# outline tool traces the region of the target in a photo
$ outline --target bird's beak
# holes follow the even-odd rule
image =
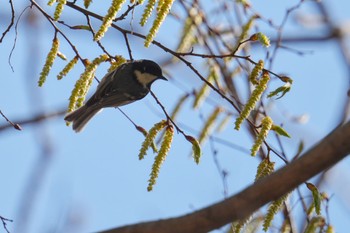
[[[168,79],[163,76],[159,76],[158,78],[163,80],[168,81]]]

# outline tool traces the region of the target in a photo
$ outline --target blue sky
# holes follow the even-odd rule
[[[229,196],[236,193],[253,182],[258,161],[244,152],[216,143],[203,145],[203,156],[200,164],[196,166],[191,157],[191,145],[179,134],[175,134],[173,145],[160,173],[154,191],[147,192],[146,187],[154,156],[150,151],[145,160],[139,161],[137,156],[143,137],[118,110],[106,109],[92,120],[82,133],[77,134],[67,127],[61,116],[35,126],[24,125],[21,132],[11,129],[1,132],[0,174],[3,188],[0,194],[0,215],[15,220],[8,225],[10,230],[16,229],[17,220],[24,214],[21,210],[28,210],[28,223],[25,232],[90,232],[142,221],[171,217],[188,213],[224,199],[224,189],[221,178],[215,165],[212,150],[218,150],[217,157],[222,167],[229,172],[227,179]],[[278,73],[287,73],[294,80],[292,91],[280,100],[271,102],[269,106],[269,112],[276,122],[284,124],[293,139],[282,139],[288,155],[293,156],[300,140],[304,141],[307,148],[318,142],[337,124],[349,85],[349,79],[335,43],[330,41],[322,43],[287,44],[298,51],[313,51],[300,56],[285,50],[280,50],[274,63],[273,70]],[[13,121],[28,119],[40,113],[60,110],[67,106],[70,93],[82,70],[80,63],[64,80],[57,81],[55,76],[66,63],[57,59],[43,88],[37,87],[37,79],[53,37],[53,30],[39,13],[35,26],[29,26],[23,20],[19,22],[17,43],[12,57],[13,73],[8,63],[8,57],[14,41],[13,28],[0,46],[1,71],[1,111]],[[349,185],[350,175],[348,158],[327,173],[326,183],[320,189],[332,196],[329,208],[332,223],[339,232],[345,232],[350,214]],[[194,73],[183,64],[166,67],[170,82],[157,81],[151,88],[169,112],[174,106],[178,97],[202,84]],[[165,117],[150,95],[144,99],[122,108],[136,123],[148,129]],[[286,8],[294,5],[299,1],[272,1],[251,1],[254,9],[278,24],[282,20]],[[206,103],[200,111],[193,111],[189,99],[177,121],[193,129],[199,129],[203,123],[201,117],[211,112],[213,107]],[[146,58],[160,62],[171,56],[153,45],[148,49],[142,47],[144,41],[130,37],[134,58]],[[180,27],[174,18],[168,17],[156,38],[164,45],[175,48]],[[100,53],[95,46],[91,46],[91,36],[89,32],[80,32],[75,35],[71,33],[71,39],[79,48],[84,57],[93,58]],[[252,142],[245,132],[233,132],[233,119],[226,130],[217,136],[236,145],[241,145],[248,151]],[[102,41],[113,52],[127,57],[127,51],[122,37],[118,32],[110,31]],[[285,30],[285,36],[306,35],[317,35],[323,30],[319,28],[301,28],[293,20],[297,14],[292,14]],[[349,21],[348,11],[350,4],[345,1],[337,4],[325,1],[337,22]],[[85,22],[84,18],[66,7],[62,17],[64,21]],[[301,16],[316,12],[310,2],[306,2],[296,13]],[[0,10],[1,23],[0,28],[2,33],[9,16],[7,5]],[[290,122],[291,118],[305,115],[310,119],[304,124]],[[61,37],[61,50],[69,57],[74,55]],[[252,56],[255,60],[264,58],[266,50],[257,49]],[[22,0],[15,3],[17,13],[30,3]],[[205,74],[205,66],[192,57],[193,65]],[[274,38],[275,32],[262,22],[258,25]],[[101,66],[95,76],[102,78],[108,66]],[[173,12],[181,12],[181,7],[174,5]],[[185,131],[194,136],[198,134],[185,127]],[[276,87],[281,83],[274,79],[271,86]],[[219,101],[219,97],[211,93],[210,98]],[[99,5],[101,13],[105,12],[105,6]],[[97,83],[93,83],[90,93],[95,89]],[[126,28],[130,26],[127,22],[120,25]],[[21,207],[21,203],[27,203],[28,208]],[[143,30],[138,27],[135,19],[135,30]],[[294,198],[291,203],[299,203]],[[281,167],[278,159],[274,158]],[[3,119],[1,125],[6,124]]]

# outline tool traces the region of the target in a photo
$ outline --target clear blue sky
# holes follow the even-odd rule
[[[154,156],[150,150],[145,160],[139,161],[137,156],[143,137],[118,110],[107,109],[93,119],[82,133],[77,134],[67,127],[61,116],[36,126],[23,125],[23,131],[8,130],[0,132],[0,173],[2,188],[0,195],[0,215],[15,220],[7,225],[11,231],[19,224],[16,220],[25,214],[19,210],[28,210],[28,223],[26,232],[90,232],[142,221],[171,217],[187,213],[224,199],[224,189],[221,178],[213,161],[213,150],[217,149],[220,165],[229,172],[227,180],[229,196],[252,184],[258,162],[246,153],[217,143],[212,148],[208,142],[203,147],[202,162],[197,166],[190,157],[191,146],[180,134],[176,134],[171,150],[162,168],[154,191],[147,192],[146,187]],[[292,139],[282,139],[289,156],[293,156],[300,140],[304,140],[308,148],[324,137],[337,123],[349,84],[349,80],[335,42],[324,43],[290,44],[292,48],[306,52],[303,57],[289,51],[280,51],[272,69],[278,73],[285,73],[294,79],[292,90],[286,97],[271,104],[270,108],[271,114],[277,122],[285,124],[285,128],[292,135]],[[53,37],[53,30],[39,13],[35,27],[29,27],[23,18],[19,23],[17,43],[12,57],[13,73],[8,63],[8,58],[14,39],[14,29],[0,45],[1,83],[1,110],[13,121],[28,119],[39,113],[60,110],[67,106],[70,93],[82,68],[81,64],[60,82],[54,78],[65,63],[58,58],[43,88],[37,87],[37,79]],[[350,215],[349,183],[350,179],[349,158],[344,160],[328,173],[325,184],[319,188],[333,196],[329,205],[331,222],[339,232],[346,232]],[[184,93],[178,83],[190,91],[202,84],[195,74],[181,63],[166,69],[169,78],[177,81],[158,81],[153,86],[153,91],[169,112],[174,107],[177,98]],[[165,117],[152,97],[148,96],[142,100],[122,108],[136,123],[148,129]],[[271,1],[251,1],[254,8],[264,16],[280,23],[287,7],[295,5],[298,1]],[[290,19],[285,32],[285,36],[308,35],[319,35],[320,28],[303,28],[297,25],[293,19],[298,15],[310,15],[316,12],[310,3],[305,3]],[[202,124],[201,115],[212,111],[212,106],[207,104],[198,112],[191,109],[192,100],[187,102],[179,118],[179,122],[194,129],[200,128]],[[171,56],[156,47],[142,48],[143,40],[130,38],[134,58],[148,58],[159,62]],[[173,18],[168,17],[156,39],[165,45],[174,49],[180,28]],[[91,47],[91,36],[89,32],[79,32],[79,36],[72,36],[71,40],[78,46],[84,56],[92,58],[100,53],[96,46]],[[219,137],[250,150],[251,140],[243,133],[233,132],[233,120]],[[128,56],[122,36],[111,30],[103,41],[112,52]],[[344,1],[337,4],[325,1],[337,22],[349,22],[350,3]],[[66,7],[61,19],[75,23],[85,22],[84,18]],[[9,18],[7,1],[0,9],[0,30],[1,34]],[[290,118],[304,115],[309,119],[305,124],[291,123]],[[61,52],[71,58],[70,48],[61,37]],[[15,2],[17,14],[30,3],[24,0]],[[106,70],[106,65],[97,70],[96,76],[102,78]],[[264,58],[264,52],[260,50],[253,55],[254,59]],[[206,68],[194,60],[197,70]],[[198,132],[184,128],[189,134],[196,136]],[[101,14],[106,11],[102,3],[92,2],[100,5]],[[173,12],[181,12],[179,7],[174,5]],[[267,26],[261,23],[261,27],[272,33]],[[42,2],[43,8],[53,11]],[[279,83],[275,80],[272,87],[277,87]],[[43,159],[43,147],[47,146],[46,151]],[[128,23],[122,23],[122,27],[129,27]],[[135,19],[135,30],[139,30]],[[211,98],[221,100],[213,94]],[[91,92],[97,86],[94,82]],[[1,118],[1,125],[7,123]],[[23,202],[29,206],[23,207]],[[292,205],[298,201],[294,199]]]

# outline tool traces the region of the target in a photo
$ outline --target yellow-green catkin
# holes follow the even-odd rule
[[[108,72],[110,72],[116,69],[121,65],[125,63],[127,61],[124,57],[120,56],[117,56],[113,58],[115,59],[110,62],[111,66],[109,67]]]
[[[243,69],[239,66],[237,66],[237,67],[232,70],[234,71],[232,71],[230,76],[231,76],[232,79],[236,77],[240,74],[241,74],[242,70]]]
[[[218,132],[222,132],[226,127],[231,119],[232,115],[231,117],[231,114],[227,114],[224,118],[218,125],[219,126],[217,126],[215,131]]]
[[[158,4],[156,9],[157,13],[160,11],[162,6],[164,2],[164,0],[158,0]]]
[[[185,21],[184,26],[182,32],[181,38],[177,47],[176,51],[179,52],[185,52],[190,49],[192,45],[195,40],[194,35],[194,28],[193,21],[189,16]]]
[[[54,14],[54,20],[57,21],[60,17],[60,16],[63,11],[64,5],[66,5],[66,0],[58,0],[58,1]]]
[[[306,212],[307,216],[311,216],[312,212],[313,213],[315,209],[314,201],[313,203],[312,201]]]
[[[159,29],[165,18],[168,14],[169,13],[171,8],[174,1],[175,0],[163,0],[163,2],[160,8],[156,18],[154,21],[152,26],[147,36],[146,37],[145,43],[145,47],[149,47],[149,46],[153,40],[156,34]]]
[[[193,107],[194,109],[198,109],[209,94],[210,89],[207,83],[203,83],[203,84],[200,89],[196,95],[194,100]],[[218,67],[214,65],[213,64],[210,68],[210,71],[207,80],[210,84],[213,81],[218,80]]]
[[[287,220],[284,220],[282,225],[280,229],[280,233],[288,233],[292,232],[291,230],[291,226],[290,222],[286,219]]]
[[[195,36],[195,28],[202,23],[202,15],[200,14],[199,13],[197,8],[194,7],[189,10],[189,15],[186,19],[184,23],[184,26],[182,30],[181,38],[176,50],[178,52],[187,52],[193,45],[197,40]]]
[[[99,29],[96,33],[94,39],[95,41],[99,41],[104,35],[105,33],[111,25],[116,16],[117,13],[121,8],[125,1],[126,0],[113,0],[111,5],[106,15],[103,19],[102,25],[101,25]]]
[[[323,228],[325,224],[325,220],[324,217],[320,216],[316,216],[312,218],[309,222],[309,223],[306,228],[304,232],[305,233],[312,233],[317,232],[318,227],[319,228]]]
[[[263,159],[259,165],[257,169],[256,177],[255,178],[255,182],[262,178],[266,177],[266,176],[271,174],[274,170],[274,167],[275,163],[270,161],[271,160],[267,157],[268,158]]]
[[[242,220],[240,220],[236,222],[233,223],[231,227],[232,230],[230,231],[233,233],[240,233],[245,225],[250,221],[252,217],[250,215],[249,217]]]
[[[136,129],[140,132],[146,137],[147,137],[148,133],[148,131],[144,129],[144,128],[140,126],[136,126]],[[157,146],[156,145],[154,141],[153,141],[151,145],[151,147],[154,153],[158,152]]]
[[[188,93],[187,93],[183,95],[178,101],[176,105],[172,111],[170,115],[170,118],[174,120],[175,120],[177,116],[180,111],[180,110],[187,99],[189,95]]]
[[[160,148],[158,154],[155,158],[155,160],[153,164],[152,169],[150,176],[149,183],[147,189],[148,191],[152,191],[153,187],[155,184],[159,174],[161,165],[164,162],[167,155],[170,149],[173,138],[174,132],[173,126],[172,125],[168,125],[166,129],[164,137]]]
[[[255,19],[259,18],[257,17],[259,16],[253,15],[248,21],[245,25],[242,26],[241,34],[240,34],[238,38],[235,47],[234,45],[235,50],[234,48],[235,51],[239,49],[239,45],[240,46],[242,41],[247,38],[247,36],[251,28],[253,27]]]
[[[140,25],[143,26],[147,23],[147,21],[151,14],[154,8],[157,1],[155,0],[148,0],[148,1],[147,5],[146,5],[140,21]]]
[[[90,5],[92,2],[92,0],[84,0],[84,7],[87,9]]]
[[[164,120],[156,124],[151,128],[146,136],[145,140],[143,142],[138,156],[141,161],[145,156],[149,147],[154,143],[154,140],[157,135],[161,129],[162,130],[166,125],[166,121]]]
[[[250,113],[255,107],[256,103],[260,100],[261,96],[266,89],[267,88],[267,84],[270,79],[269,75],[267,72],[263,72],[263,75],[259,83],[254,90],[251,95],[247,103],[244,107],[239,116],[236,120],[235,123],[235,129],[239,131],[240,127],[244,120],[248,118]]]
[[[270,45],[270,39],[264,34],[260,32],[256,35],[258,35],[258,39],[261,44],[265,47],[269,47]]]
[[[85,99],[87,93],[92,83],[94,76],[96,70],[99,64],[108,60],[109,58],[109,56],[105,54],[103,54],[93,60],[92,63],[87,66],[85,72],[84,71],[86,78],[87,82],[85,83],[85,87],[80,89],[80,95],[78,101],[77,100],[78,107],[82,106]]]
[[[65,76],[71,71],[78,61],[78,56],[76,56],[68,63],[67,64],[63,69],[57,76],[57,79],[60,80]]]
[[[194,137],[187,135],[185,137],[187,141],[188,141],[192,144],[192,148],[194,161],[198,164],[199,164],[202,152],[201,154],[201,148],[199,143]]]
[[[86,85],[83,85],[87,82],[86,79],[88,78],[86,74],[86,71],[87,67],[92,63],[87,59],[86,58],[83,62],[85,66],[85,71],[81,74],[79,79],[77,80],[69,98],[69,103],[67,113],[71,112],[78,108],[79,106],[77,103],[78,100],[80,96],[81,90]]]
[[[49,0],[47,4],[48,6],[52,6],[56,1],[57,0]]]
[[[233,233],[240,233],[244,226],[245,226],[246,222],[245,220],[240,220],[238,221],[233,223],[231,227],[230,233],[232,232]]]
[[[39,79],[38,84],[40,87],[44,84],[52,66],[57,55],[57,54],[59,47],[59,41],[57,37],[56,36],[53,40],[51,48],[46,58],[46,60],[40,75]]]
[[[242,31],[240,36],[239,39],[240,42],[246,38],[250,29],[253,27],[254,23],[254,22],[257,17],[256,15],[253,15],[248,21],[242,28]]]
[[[237,0],[234,2],[242,4],[244,6],[249,5],[249,2],[246,0]]]
[[[136,126],[138,125],[134,126],[136,127],[136,129],[146,137],[148,134],[147,130],[140,126]]]
[[[316,186],[312,184],[307,182],[306,184],[308,189],[312,192],[313,200],[313,206],[317,215],[321,215],[321,195]]]
[[[263,60],[259,60],[257,64],[254,67],[250,75],[249,76],[249,81],[254,85],[258,85],[259,81],[258,83],[258,78],[262,71],[264,67],[264,62]]]
[[[242,220],[237,221],[231,224],[231,230],[228,232],[226,233],[242,233],[240,232],[249,233],[254,233],[259,231],[263,218],[262,216],[256,215],[254,216],[252,215]],[[244,231],[243,229],[244,227]]]
[[[326,231],[326,233],[335,233],[335,231],[332,225],[328,225]]]
[[[251,155],[254,157],[260,148],[263,142],[267,136],[272,126],[273,122],[271,118],[267,116],[265,117],[264,117],[261,123],[262,126],[261,127],[259,134],[258,134],[256,139],[251,149]]]
[[[268,210],[263,223],[263,230],[266,232],[271,225],[272,221],[274,217],[281,208],[282,207],[284,202],[286,201],[289,194],[287,194],[278,199],[279,200],[274,201],[269,205]]]
[[[92,83],[94,76],[95,71],[99,64],[106,61],[108,59],[109,59],[108,55],[104,54],[96,58],[90,63],[91,62],[86,62],[86,66],[85,70],[77,81],[69,99],[68,113],[69,112],[76,110],[75,109],[80,107],[82,106],[85,99],[85,97]]]
[[[210,133],[214,125],[215,121],[218,117],[221,112],[222,112],[222,108],[220,107],[218,107],[214,109],[214,110],[210,115],[208,119],[205,123],[202,129],[198,140],[200,144],[202,144],[208,136]]]

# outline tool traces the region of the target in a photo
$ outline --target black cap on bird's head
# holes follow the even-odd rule
[[[136,60],[138,61],[133,61],[133,68],[137,79],[139,83],[143,84],[142,85],[150,87],[150,86],[155,80],[159,79],[168,80],[163,76],[161,68],[158,64],[153,61],[149,60]]]

